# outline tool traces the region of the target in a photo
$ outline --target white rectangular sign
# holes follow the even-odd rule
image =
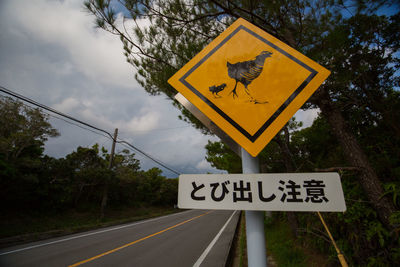
[[[203,209],[245,210],[286,211],[317,211],[342,212],[346,210],[343,192],[341,185],[340,178],[337,173],[284,173],[272,174],[187,174],[179,176],[178,208]]]

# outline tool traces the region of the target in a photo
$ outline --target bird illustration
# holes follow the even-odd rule
[[[214,85],[210,87],[209,86],[209,91],[213,94],[215,98],[220,97],[221,97],[218,93],[224,90],[226,86],[226,83],[224,83],[218,86]]]
[[[248,85],[261,74],[266,58],[271,57],[272,52],[267,51],[263,51],[255,57],[255,59],[247,61],[239,62],[233,64],[227,61],[228,75],[229,77],[236,80],[235,86],[231,93],[233,94],[233,98],[238,97],[236,90],[238,82],[242,83],[245,87],[245,91],[249,96],[250,94],[248,90]]]

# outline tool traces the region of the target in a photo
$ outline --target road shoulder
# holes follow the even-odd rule
[[[209,253],[207,255],[201,265],[202,267],[213,266],[211,267],[220,266],[226,266],[226,265],[235,234],[240,215],[240,211],[236,211],[231,220],[226,226],[226,227],[219,237]]]

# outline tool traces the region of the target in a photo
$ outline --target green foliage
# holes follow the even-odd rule
[[[265,230],[267,251],[273,255],[275,261],[277,262],[278,266],[291,266],[295,267],[302,266],[308,266],[306,257],[301,249],[296,245],[294,240],[291,236],[289,225],[285,221],[281,221],[276,218],[272,219],[272,218],[265,222]]]
[[[241,161],[240,157],[230,150],[230,148],[221,142],[214,142],[208,141],[208,143],[205,147],[207,151],[206,160],[211,163],[211,166],[215,167],[215,168],[228,171],[228,173],[241,173],[242,171]]]
[[[98,217],[98,210],[94,208],[82,211],[72,210],[61,211],[45,213],[33,210],[24,212],[14,213],[0,214],[0,238],[14,237],[17,236],[22,237],[24,242],[34,241],[45,238],[71,234],[72,233],[92,230],[98,228],[116,225],[165,215],[179,211],[170,207],[155,207],[144,205],[132,207],[114,207],[108,210],[106,217],[101,220]]]
[[[396,231],[399,232],[400,230],[400,211],[396,211],[398,212],[393,213],[390,218],[391,222],[392,220],[393,225],[396,225],[397,227]]]
[[[39,110],[23,105],[22,102],[12,100],[12,98],[0,97],[0,188],[2,188],[2,194],[0,194],[0,207],[9,206],[12,208],[32,199],[32,195],[40,181],[41,159],[43,155],[44,147],[44,142],[50,137],[55,137],[59,135],[56,129],[52,128],[48,121],[48,117]]]
[[[345,213],[330,214],[324,216],[336,241],[350,264],[363,266],[368,264],[383,265],[387,266],[396,261],[396,252],[399,245],[398,238],[400,219],[399,213],[394,213],[391,217],[392,222],[397,228],[393,232],[386,229],[378,219],[376,211],[371,204],[357,179],[357,172],[342,170],[341,174],[347,209]],[[289,147],[298,172],[312,172],[316,169],[328,168],[334,166],[348,166],[341,148],[332,134],[330,127],[324,118],[318,117],[311,126],[300,130],[296,127],[291,127]],[[301,213],[296,215],[299,220],[299,229],[307,229],[303,232],[299,230],[299,237],[324,253],[328,254],[333,260],[337,259],[336,252],[323,234],[324,230],[321,223],[314,214]],[[262,152],[259,157],[261,166],[265,166],[263,172],[286,172],[283,153],[275,138]],[[224,170],[230,171],[240,167],[240,159],[232,160],[236,155],[229,150],[218,150],[225,146],[221,143],[209,143],[206,147],[208,153],[215,156],[206,158],[217,167]],[[398,182],[394,180],[384,186],[386,193],[394,201],[398,201]],[[277,138],[284,139],[282,131]],[[316,239],[315,236],[322,236]],[[387,251],[394,251],[392,254]]]
[[[384,185],[385,193],[386,194],[391,195],[391,197],[393,201],[393,203],[398,205],[400,204],[399,200],[400,192],[400,182],[392,182]]]
[[[374,238],[377,238],[381,247],[384,247],[385,245],[385,241],[387,238],[389,234],[389,233],[382,225],[382,224],[376,221],[373,221],[368,223],[366,234],[367,240],[370,241]]]
[[[140,162],[136,159],[134,154],[124,150],[114,155],[113,168],[109,169],[110,156],[105,148],[96,144],[91,147],[79,147],[74,151],[63,158],[57,159],[43,155],[43,146],[48,137],[58,136],[58,132],[53,128],[47,120],[47,116],[38,109],[33,109],[24,105],[20,102],[5,98],[0,98],[0,122],[2,126],[0,130],[0,185],[2,189],[0,196],[0,209],[2,214],[34,211],[38,214],[51,214],[55,212],[73,209],[84,211],[99,207],[103,196],[104,185],[109,185],[109,205],[113,207],[129,206],[130,207],[140,206],[143,204],[173,207],[177,202],[177,179],[168,179],[161,175],[162,171],[156,168],[146,171],[140,170]]]

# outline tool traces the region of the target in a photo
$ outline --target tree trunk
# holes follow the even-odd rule
[[[390,215],[395,211],[395,207],[391,200],[384,196],[384,191],[378,176],[371,166],[367,157],[355,137],[348,129],[340,111],[336,108],[329,95],[328,92],[321,87],[314,100],[321,110],[323,116],[326,117],[344,152],[345,156],[350,164],[359,169],[359,177],[361,185],[383,224],[390,229],[393,229],[393,225],[390,224],[389,219]]]
[[[101,206],[101,212],[100,219],[103,219],[105,215],[105,208],[107,204],[108,198],[108,183],[106,182],[104,186],[103,191]]]
[[[282,152],[284,162],[285,166],[287,172],[295,172],[296,170],[296,165],[289,147],[290,141],[290,136],[289,131],[287,126],[284,126],[282,130],[283,130],[284,135],[282,140],[280,136],[277,136],[276,141],[278,144]]]

